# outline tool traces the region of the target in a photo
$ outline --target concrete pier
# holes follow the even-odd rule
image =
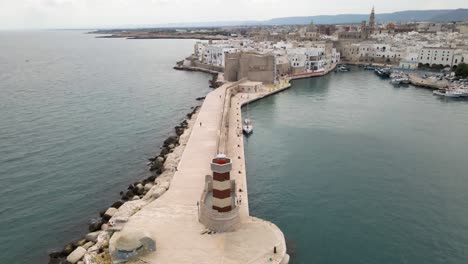
[[[434,80],[430,78],[423,79],[421,77],[414,73],[409,73],[410,81],[410,83],[416,86],[424,87],[432,89],[441,89],[448,86],[449,82],[445,80]]]
[[[228,83],[208,94],[201,108],[179,164],[166,193],[143,208],[132,216],[119,232],[115,232],[110,239],[109,251],[115,251],[116,242],[122,237],[132,234],[143,234],[153,239],[156,244],[156,251],[139,256],[128,263],[269,263],[287,264],[289,260],[286,250],[284,235],[273,223],[249,216],[248,198],[242,130],[241,106],[245,103],[277,92],[289,87],[288,80],[282,80],[279,84],[266,87],[260,92],[246,94],[239,91],[237,83]],[[213,173],[210,166],[215,156],[221,151],[227,154],[232,161],[231,180],[235,180],[235,194],[237,198],[235,209],[238,210],[239,221],[233,230],[222,232],[210,230],[200,221],[200,207],[201,195],[206,189],[205,178]]]

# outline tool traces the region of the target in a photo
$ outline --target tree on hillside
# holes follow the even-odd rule
[[[468,76],[468,64],[464,63],[460,63],[462,64],[459,64],[455,72],[456,76],[464,78],[467,78]]]

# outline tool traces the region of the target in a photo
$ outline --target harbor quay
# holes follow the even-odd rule
[[[133,215],[125,219],[121,228],[114,230],[109,242],[109,250],[113,263],[275,263],[285,264],[289,262],[284,236],[280,229],[271,222],[250,216],[248,206],[248,191],[243,141],[241,108],[245,104],[290,87],[289,81],[285,79],[274,85],[264,85],[246,80],[225,84],[208,94],[200,109],[175,172],[165,193],[142,208]],[[142,254],[138,252],[142,247],[148,249],[145,239],[151,241],[153,248]],[[109,222],[116,223],[120,218],[116,214]],[[226,182],[219,179],[227,176]]]

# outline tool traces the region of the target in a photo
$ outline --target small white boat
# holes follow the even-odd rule
[[[389,76],[393,79],[391,79],[391,83],[395,85],[405,84],[409,84],[410,82],[409,77],[406,75],[398,72],[394,72]]]
[[[343,65],[339,66],[336,70],[338,72],[347,72],[351,70],[345,65]]]
[[[463,92],[456,90],[436,90],[432,92],[434,93],[433,94],[441,96],[449,97],[451,98],[455,98],[463,96]]]
[[[400,78],[395,77],[391,79],[391,84],[397,85],[401,84],[401,82]]]
[[[243,132],[248,135],[249,133],[250,135],[253,131],[253,126],[250,120],[251,119],[246,118],[244,121],[243,128]]]
[[[468,88],[461,88],[457,90],[462,94],[459,96],[464,97],[468,97]]]
[[[401,79],[401,83],[404,84],[409,84],[410,82],[410,80],[408,76],[403,76]]]

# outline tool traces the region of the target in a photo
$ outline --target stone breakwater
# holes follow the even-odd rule
[[[272,223],[248,215],[248,199],[243,156],[242,134],[237,128],[236,122],[240,109],[232,97],[236,92],[244,91],[240,83],[227,83],[208,94],[199,112],[183,154],[178,165],[178,169],[171,179],[169,189],[159,198],[146,205],[129,218],[113,216],[110,222],[123,218],[127,220],[121,226],[117,226],[109,241],[109,249],[113,260],[119,261],[127,259],[126,252],[135,250],[139,244],[128,245],[128,241],[136,241],[148,238],[154,241],[156,250],[132,256],[128,263],[223,263],[227,264],[250,263],[269,263],[286,264],[289,260],[286,250],[284,234]],[[236,207],[239,214],[233,230],[219,229],[213,224],[221,224],[218,220],[230,225],[230,215],[215,215],[207,209],[212,208],[212,199],[203,199],[210,189],[206,182],[207,176],[212,174],[211,161],[220,151],[220,146],[233,161],[231,177],[236,183],[235,191],[240,193]],[[267,87],[264,94],[276,91],[283,87],[279,85],[275,87]],[[208,227],[202,220],[212,221]]]
[[[53,250],[49,255],[49,264],[73,263],[88,264],[92,264],[111,263],[108,248],[110,236],[108,231],[119,230],[119,225],[150,202],[158,198],[162,195],[169,189],[171,180],[174,174],[190,135],[194,123],[197,118],[199,106],[195,106],[191,112],[186,115],[186,119],[174,128],[175,134],[168,137],[164,142],[159,154],[149,159],[148,167],[151,172],[151,176],[129,185],[126,190],[120,192],[120,199],[112,204],[109,208],[100,212],[99,216],[91,221],[88,227],[89,233],[79,239],[67,244],[60,250]],[[201,101],[205,97],[201,97],[196,100]]]
[[[200,67],[185,66],[183,63],[184,63],[184,61],[180,61],[175,64],[177,65],[172,68],[176,70],[187,71],[192,71],[208,73],[208,74],[212,75],[212,79],[208,81],[211,88],[217,88],[221,86],[224,82],[224,76],[222,72],[217,71],[204,68]]]

